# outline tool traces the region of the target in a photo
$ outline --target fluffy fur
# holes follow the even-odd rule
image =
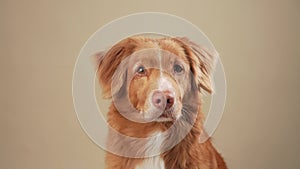
[[[216,58],[215,54],[198,45],[186,38],[167,38],[155,39],[143,37],[131,37],[119,42],[106,52],[101,52],[96,55],[98,62],[98,76],[100,85],[102,86],[104,98],[114,98],[108,113],[108,123],[115,130],[122,134],[137,138],[143,138],[150,137],[152,138],[139,143],[121,139],[118,135],[109,132],[109,137],[108,147],[125,154],[151,155],[151,151],[158,148],[164,150],[162,154],[151,157],[139,158],[122,157],[108,152],[106,156],[106,165],[107,169],[130,169],[151,168],[164,169],[227,169],[226,165],[223,159],[213,146],[209,138],[206,142],[200,144],[199,140],[203,125],[203,114],[201,111],[201,96],[204,90],[209,93],[213,92],[211,81],[211,74],[213,70]],[[165,108],[163,110],[167,118],[160,118],[162,120],[152,120],[158,117],[155,113],[159,112],[158,110],[149,99],[157,89],[170,92],[174,102],[172,102],[170,110]],[[149,51],[146,56],[142,52],[141,56],[128,57],[146,49],[155,49],[158,53]],[[141,73],[134,72],[139,63],[146,67],[145,71]],[[173,69],[176,64],[181,66],[183,72],[178,71],[174,73]],[[174,142],[179,143],[172,147]],[[162,66],[161,63],[167,63]],[[141,119],[146,121],[140,122]]]

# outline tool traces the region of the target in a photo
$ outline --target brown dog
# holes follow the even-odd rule
[[[215,149],[209,139],[203,143],[199,142],[201,132],[203,128],[203,115],[201,111],[201,95],[204,89],[207,93],[212,93],[211,74],[216,58],[214,54],[185,38],[163,38],[157,39],[142,37],[131,37],[119,42],[106,52],[101,52],[96,55],[99,65],[97,74],[103,90],[103,98],[113,98],[108,115],[108,123],[112,128],[109,133],[108,147],[115,153],[108,152],[106,158],[106,165],[107,169],[139,169],[143,168],[150,169],[227,169],[226,165],[222,157]],[[124,135],[140,139],[142,141],[133,141],[127,140],[111,131],[114,130]]]

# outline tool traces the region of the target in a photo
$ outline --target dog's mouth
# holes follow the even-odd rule
[[[179,118],[175,115],[175,111],[174,108],[169,108],[171,109],[164,110],[162,114],[155,120],[158,122],[174,122]]]
[[[174,122],[180,118],[181,114],[180,108],[176,106],[175,106],[168,109],[162,110],[164,111],[157,109],[151,109],[147,111],[139,111],[139,114],[143,116],[140,117],[143,118],[137,121],[146,122]]]

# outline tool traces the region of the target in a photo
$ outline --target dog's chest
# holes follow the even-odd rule
[[[145,146],[145,151],[148,156],[153,156],[151,155],[157,154],[158,151],[160,151],[160,148],[162,144],[165,139],[161,132],[157,132],[153,133],[151,138],[150,138]],[[142,163],[141,163],[134,168],[137,169],[165,169],[165,164],[163,158],[159,155],[155,156],[146,158],[143,159]]]
[[[155,156],[157,157],[152,157],[144,159],[143,162],[136,166],[135,169],[165,169],[165,167],[164,160],[159,156]]]

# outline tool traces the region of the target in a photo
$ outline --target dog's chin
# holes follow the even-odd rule
[[[173,118],[160,116],[160,118],[159,116],[156,120],[155,118],[155,122],[174,122],[175,120]]]

